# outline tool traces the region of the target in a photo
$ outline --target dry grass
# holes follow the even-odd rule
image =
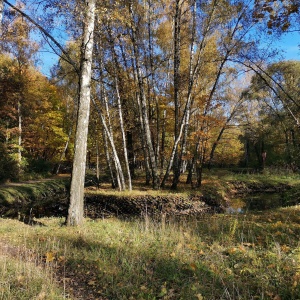
[[[82,229],[61,227],[62,220],[56,218],[40,220],[47,226],[31,227],[17,221],[0,219],[0,231],[3,243],[12,247],[19,247],[34,256],[37,261],[30,262],[22,257],[22,251],[16,256],[1,256],[1,286],[2,299],[61,299],[76,296],[81,299],[298,299],[300,292],[300,252],[298,237],[300,233],[300,207],[293,207],[260,214],[234,215],[217,215],[207,216],[201,219],[169,220],[155,222],[147,218],[131,220],[106,219],[95,221],[87,219]],[[25,291],[22,295],[17,293],[21,286]]]

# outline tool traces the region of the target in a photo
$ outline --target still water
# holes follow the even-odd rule
[[[271,209],[279,207],[284,206],[284,198],[282,194],[280,193],[255,193],[253,194],[245,196],[247,197],[231,199],[229,207],[226,208],[226,212],[229,213],[244,213],[250,210],[264,210]]]

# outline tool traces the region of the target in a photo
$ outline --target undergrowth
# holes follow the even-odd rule
[[[10,254],[0,255],[1,269],[1,299],[61,299],[65,298],[98,299],[299,299],[300,291],[300,247],[298,238],[300,233],[300,207],[296,206],[262,213],[239,215],[206,215],[201,218],[167,219],[162,218],[161,222],[151,220],[147,216],[142,219],[122,220],[113,218],[97,220],[86,219],[84,226],[80,228],[69,228],[62,226],[62,220],[57,218],[46,218],[38,220],[46,225],[31,227],[15,220],[0,219],[1,248],[7,245],[19,251],[17,255]],[[28,266],[23,253],[29,253],[36,259]],[[18,294],[20,287],[24,289],[24,294]]]

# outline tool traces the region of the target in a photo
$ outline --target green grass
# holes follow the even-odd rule
[[[68,183],[67,184],[68,179],[44,179],[30,182],[14,183],[9,183],[5,185],[0,186],[0,201],[5,201],[8,203],[13,203],[16,199],[23,200],[30,199],[34,200],[38,198],[43,197],[48,193],[52,193],[58,191],[56,190],[64,189]]]
[[[29,263],[34,270],[26,273],[27,265],[22,256],[1,258],[1,299],[58,299],[69,294],[84,295],[85,299],[161,299],[299,299],[300,291],[300,246],[298,237],[300,233],[300,207],[296,206],[258,214],[236,215],[218,215],[206,216],[201,219],[169,220],[165,222],[154,222],[147,218],[123,221],[116,219],[107,219],[94,221],[87,219],[82,228],[69,228],[61,226],[62,220],[57,218],[40,220],[47,226],[31,227],[14,220],[0,219],[0,234],[2,242],[14,247],[20,246],[27,253],[33,253],[38,263]],[[25,297],[18,293],[20,285],[24,284],[26,292]],[[55,283],[55,276],[59,276],[66,285]],[[26,282],[21,281],[26,277]]]
[[[212,169],[211,171],[205,170],[204,179],[209,180],[220,180],[221,182],[232,181],[242,181],[248,183],[274,184],[284,183],[291,185],[295,184],[299,184],[300,178],[300,174],[287,171],[280,171],[270,168],[266,168],[258,174],[231,172],[230,170],[222,169]]]
[[[196,299],[300,299],[300,205],[266,211],[235,215],[218,214],[167,220],[155,221],[149,218],[125,220],[113,218],[93,220],[87,219],[81,228],[69,228],[61,225],[64,220],[59,218],[44,218],[37,220],[46,226],[29,226],[16,220],[0,219],[0,299],[127,299],[184,299],[189,300]],[[287,184],[292,187],[284,193],[285,203],[296,203],[299,199],[300,176],[289,174],[279,176],[268,173],[262,174],[234,174],[228,171],[212,172],[205,172],[202,189],[195,191],[180,185],[180,196],[198,192],[225,200],[229,197],[235,181],[262,186],[270,184]],[[20,185],[7,186],[0,189],[0,195],[6,193],[5,199],[33,199],[48,189],[49,183],[40,182]],[[139,191],[114,193],[123,197],[147,195],[159,196],[172,193],[168,191],[151,191],[140,185]],[[101,191],[89,191],[89,193],[113,193],[102,186]],[[50,194],[61,186],[53,185]]]

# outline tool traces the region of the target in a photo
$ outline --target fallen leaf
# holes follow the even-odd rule
[[[47,252],[46,255],[46,260],[47,264],[49,262],[51,262],[55,260],[55,257],[56,253],[52,252]]]
[[[96,284],[95,280],[90,280],[88,283],[88,285],[93,286]]]

